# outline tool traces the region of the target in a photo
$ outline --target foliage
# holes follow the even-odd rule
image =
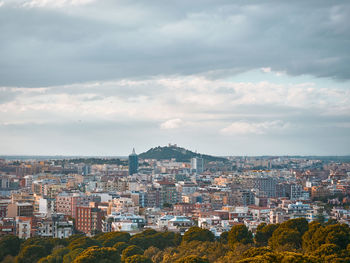
[[[148,248],[144,251],[144,256],[145,256],[149,258],[153,259],[153,257],[157,255],[161,250],[156,247],[152,246]]]
[[[299,218],[295,219],[292,219],[284,222],[278,227],[283,228],[293,229],[299,232],[300,236],[302,236],[308,229],[308,223],[306,219],[304,218]]]
[[[110,233],[105,233],[101,235],[98,236],[98,238],[96,238],[103,246],[110,247],[114,246],[116,243],[121,242],[128,242],[130,239],[130,234],[125,232],[108,232]]]
[[[141,233],[135,235],[129,240],[130,244],[136,245],[144,249],[146,249],[151,246],[158,247],[156,248],[163,249],[170,246],[174,246],[178,245],[181,241],[181,237],[180,234],[178,234],[171,232],[158,232],[154,230],[150,229],[149,229],[147,230],[146,230]]]
[[[213,242],[205,241],[207,242],[195,241],[189,242],[184,242],[176,248],[169,248],[162,252],[152,257],[154,262],[175,262],[180,259],[190,256],[197,256],[201,258],[203,257],[207,258],[210,262],[214,262],[219,258],[224,256],[228,250],[228,246],[222,244],[218,242]]]
[[[192,256],[188,256],[183,258],[176,261],[176,263],[209,263],[208,259],[204,257],[194,256],[196,255],[190,255]]]
[[[133,256],[134,255],[143,255],[144,251],[143,249],[135,245],[130,245],[132,246],[129,246],[123,250],[122,255],[122,261],[124,261],[129,257]]]
[[[283,227],[279,227],[273,234],[269,241],[269,246],[270,244],[271,248],[277,251],[296,251],[301,248],[301,238],[300,234],[297,230],[285,228]]]
[[[208,230],[197,227],[190,228],[185,234],[182,241],[181,235],[170,232],[159,232],[149,229],[133,236],[123,232],[101,233],[92,238],[80,235],[75,235],[67,239],[44,238],[36,237],[21,241],[15,236],[5,236],[0,239],[0,254],[3,262],[11,263],[15,262],[19,263],[36,262],[43,263],[100,262],[104,263],[115,262],[135,263],[199,262],[230,263],[234,262],[245,263],[252,262],[257,263],[261,262],[296,263],[335,263],[350,262],[350,229],[348,225],[332,222],[331,224],[315,222],[309,224],[303,219],[293,219],[280,224],[259,224],[253,243],[252,234],[244,225],[233,226],[229,232],[224,232],[218,241],[215,241],[213,234]]]
[[[114,248],[119,252],[117,253],[121,254],[123,250],[129,246],[129,244],[125,242],[120,242],[116,243],[113,247]]]
[[[94,246],[100,246],[100,242],[94,239],[87,237],[81,237],[76,239],[75,239],[70,243],[69,243],[68,247],[70,250],[74,250],[78,248],[82,248],[85,249]]]
[[[152,263],[152,260],[149,258],[145,256],[141,255],[134,255],[129,257],[123,262],[128,263]]]
[[[345,249],[350,242],[350,229],[348,225],[344,224],[339,224],[323,226],[319,224],[318,225],[314,224],[315,225],[310,226],[310,230],[306,232],[303,238],[303,249],[307,252],[311,252],[316,250],[323,244],[332,244],[336,245],[341,249]]]
[[[236,225],[232,227],[228,234],[228,244],[232,246],[236,243],[240,243],[245,244],[253,243],[253,239],[252,234],[247,228],[244,224],[239,224],[241,225]]]
[[[146,159],[169,160],[175,158],[177,162],[189,162],[191,158],[198,157],[202,158],[207,161],[211,162],[212,161],[217,161],[226,162],[227,160],[226,158],[218,157],[207,155],[196,153],[185,149],[180,147],[176,147],[172,146],[168,147],[167,146],[163,147],[157,146],[159,147],[152,148],[146,152],[140,154],[138,158],[145,159]]]
[[[36,245],[28,245],[23,247],[20,252],[16,258],[16,263],[30,263],[38,261],[41,258],[47,256],[48,252],[49,253],[45,248],[44,246]]]
[[[19,253],[20,247],[20,239],[16,236],[10,235],[9,235],[2,237],[0,240],[0,261],[4,259],[7,255],[15,256]]]
[[[268,241],[272,236],[273,232],[280,226],[277,224],[269,224],[263,223],[258,226],[256,233],[254,237],[255,243],[259,246],[266,246],[268,245]]]
[[[202,242],[208,241],[213,242],[215,238],[214,234],[209,230],[198,227],[190,227],[185,233],[183,237],[183,242],[188,242],[197,240],[198,241],[204,241]]]
[[[243,258],[247,258],[254,257],[260,255],[264,255],[264,254],[273,252],[270,248],[266,247],[252,247],[243,253],[242,256]]]
[[[63,259],[63,263],[68,263],[73,262],[75,258],[81,254],[84,250],[83,248],[77,248],[75,249],[70,251],[68,254],[64,255]]]
[[[55,248],[52,254],[47,256],[48,257],[42,258],[37,262],[42,263],[59,263],[63,261],[63,257],[68,253],[70,252],[68,248],[62,247],[60,247],[56,249]]]
[[[228,240],[228,232],[226,231],[224,232],[222,232],[220,236],[219,241],[224,244],[227,244]]]
[[[120,262],[120,256],[116,249],[107,247],[99,247],[95,246],[87,249],[82,252],[73,262],[74,263],[93,263],[97,262],[106,263],[116,263]]]

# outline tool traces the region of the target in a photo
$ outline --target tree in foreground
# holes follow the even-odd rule
[[[41,258],[47,256],[48,252],[45,249],[45,247],[37,245],[31,245],[23,247],[19,254],[16,258],[16,263],[29,263],[36,262]]]
[[[236,225],[232,227],[228,234],[228,243],[230,246],[234,246],[235,242],[236,243],[248,244],[253,243],[253,239],[252,234],[244,224],[239,224],[241,225]]]
[[[126,258],[124,262],[127,263],[152,263],[152,260],[149,258],[145,256],[141,255],[134,255],[132,256],[131,256],[127,258]]]
[[[97,262],[106,263],[119,263],[120,261],[120,256],[116,249],[107,247],[101,247],[103,248],[98,247],[94,246],[96,247],[91,247],[83,251],[73,262],[74,263],[93,263]]]
[[[20,247],[20,239],[16,236],[12,235],[8,235],[3,237],[0,239],[0,261],[7,255],[15,256],[19,253]]]
[[[135,245],[130,245],[132,246],[129,246],[123,250],[122,255],[122,261],[124,261],[129,257],[136,255],[142,255],[144,254],[144,250],[141,248]]]
[[[203,257],[196,256],[194,255],[189,255],[191,256],[187,256],[176,261],[176,263],[209,263],[209,260],[207,258]]]
[[[200,228],[201,227],[190,227],[185,233],[183,237],[183,241],[189,242],[192,241],[208,241],[213,242],[215,238],[214,234],[209,230]]]

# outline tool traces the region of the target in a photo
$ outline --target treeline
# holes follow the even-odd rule
[[[287,221],[281,224],[260,224],[254,236],[243,224],[233,226],[229,232],[224,232],[218,240],[211,231],[197,227],[192,227],[182,236],[172,232],[158,232],[154,230],[146,230],[141,233],[132,236],[124,232],[101,233],[91,238],[80,235],[74,235],[67,239],[41,238],[32,238],[23,241],[14,236],[6,236],[0,239],[0,261],[4,262],[29,263],[35,262],[46,263],[90,263],[94,262],[113,263],[165,263],[169,262],[182,263],[207,263],[211,262],[222,263],[236,262],[242,263],[333,263],[350,262],[350,229],[348,225],[331,222],[323,224],[316,222],[308,223],[305,219],[301,218]]]

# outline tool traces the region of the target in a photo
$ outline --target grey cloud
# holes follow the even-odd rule
[[[206,74],[210,76],[216,73],[220,76],[268,66],[277,71],[284,71],[292,75],[310,74],[317,77],[329,77],[339,79],[350,79],[349,67],[350,57],[348,50],[350,34],[350,3],[346,1],[240,1],[211,1],[177,1],[172,3],[161,1],[98,1],[89,5],[70,8],[68,12],[63,9],[37,8],[15,8],[8,4],[0,7],[0,80],[0,85],[29,86],[43,86],[100,80],[127,78],[140,78],[159,75],[175,75]]]

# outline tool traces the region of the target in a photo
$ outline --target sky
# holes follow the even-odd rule
[[[0,155],[98,155],[119,156],[131,153],[133,146],[139,154],[153,147],[175,143],[182,147],[203,153],[223,156],[234,155],[350,155],[350,1],[300,0],[292,1],[248,0],[173,0],[0,0]]]

